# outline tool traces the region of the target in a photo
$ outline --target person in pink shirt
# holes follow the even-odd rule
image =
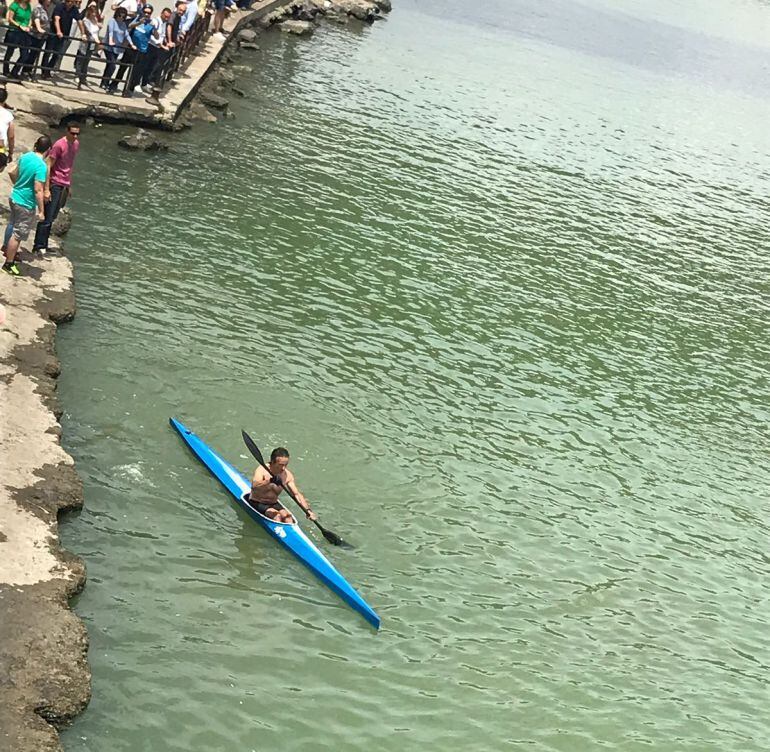
[[[65,135],[54,143],[47,156],[48,171],[44,193],[45,205],[45,218],[38,223],[32,248],[32,252],[46,252],[52,225],[68,198],[72,193],[72,173],[74,164],[79,148],[80,124],[75,122],[69,122]]]

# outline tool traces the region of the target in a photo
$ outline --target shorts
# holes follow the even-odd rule
[[[8,222],[13,228],[13,237],[20,241],[26,241],[36,220],[36,209],[29,209],[9,200],[10,206],[10,216]]]
[[[279,501],[272,504],[268,504],[263,502],[257,502],[255,503],[251,501],[250,494],[244,497],[245,501],[254,509],[259,513],[265,516],[266,511],[269,509],[278,509],[283,508]]]
[[[212,0],[213,5],[215,10],[217,11],[221,11],[225,9],[226,5],[226,4],[225,0]]]

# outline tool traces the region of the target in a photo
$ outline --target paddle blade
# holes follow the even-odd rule
[[[336,546],[341,546],[347,548],[352,548],[352,546],[346,542],[335,533],[325,528],[316,521],[316,525],[322,533],[325,539],[332,544]]]
[[[266,464],[262,455],[258,447],[247,433],[242,429],[242,437],[247,447],[251,453],[257,460],[262,467],[266,468]]]

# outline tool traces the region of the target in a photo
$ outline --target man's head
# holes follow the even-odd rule
[[[282,447],[278,447],[273,450],[270,457],[269,469],[273,475],[278,475],[286,470],[290,458],[288,450]]]
[[[176,5],[175,3],[176,11],[177,15],[181,16],[184,15],[187,9],[187,3],[182,0],[177,0]]]
[[[119,7],[114,14],[114,18],[118,21],[125,21],[127,16],[127,10],[123,7]]]
[[[164,22],[166,22],[171,18],[172,14],[172,12],[170,8],[166,7],[161,11],[161,17]]]
[[[71,9],[79,4],[79,0],[65,0],[65,6],[69,9]]]
[[[73,121],[67,124],[66,139],[71,143],[75,142],[79,137],[81,128],[80,123]]]
[[[40,154],[44,154],[50,149],[52,144],[50,139],[48,135],[43,135],[38,138],[35,142],[34,147],[34,151]]]
[[[145,20],[151,19],[154,10],[153,6],[149,4],[145,4],[143,7],[143,16]]]

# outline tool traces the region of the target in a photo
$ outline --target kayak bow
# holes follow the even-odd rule
[[[195,455],[226,488],[233,496],[238,504],[276,540],[296,557],[333,591],[358,612],[377,630],[380,626],[380,618],[376,613],[321,552],[296,523],[277,523],[256,511],[246,500],[246,496],[250,493],[251,487],[246,478],[205,444],[199,437],[174,418],[170,418],[170,424],[179,434]]]

